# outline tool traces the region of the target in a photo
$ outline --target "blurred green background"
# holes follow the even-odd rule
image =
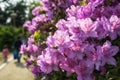
[[[40,4],[37,1],[39,0],[0,0],[0,51],[2,51],[4,45],[7,45],[9,48],[11,52],[13,49],[14,41],[18,38],[16,37],[21,37],[21,38],[25,36],[27,36],[29,35],[25,33],[27,32],[28,34],[27,29],[26,31],[23,27],[24,22],[28,20],[31,20],[33,16],[32,16],[31,12],[34,7]]]

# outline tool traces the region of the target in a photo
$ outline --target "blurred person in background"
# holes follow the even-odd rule
[[[20,52],[20,48],[22,44],[21,38],[19,37],[18,37],[14,44],[14,47],[16,51],[18,56],[17,59],[20,64],[21,54],[18,52]]]
[[[6,46],[8,45],[4,45],[4,47],[2,51],[3,55],[4,62],[7,62],[9,51],[8,47]]]

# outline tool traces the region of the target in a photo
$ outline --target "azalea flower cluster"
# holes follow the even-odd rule
[[[24,24],[26,25],[23,26],[27,27],[31,34],[31,35],[28,41],[28,46],[27,46],[23,44],[21,47],[21,53],[24,53],[28,55],[31,55],[27,61],[27,66],[34,64],[32,70],[32,71],[37,77],[41,74],[49,74],[53,71],[57,71],[60,69],[63,71],[67,72],[67,76],[72,75],[70,74],[75,73],[77,75],[77,79],[80,80],[95,80],[95,78],[93,74],[95,70],[100,71],[102,75],[103,74],[105,73],[105,65],[107,64],[116,66],[116,61],[114,57],[118,52],[119,51],[119,47],[114,45],[112,45],[112,41],[116,39],[120,34],[120,9],[119,11],[120,4],[115,2],[118,0],[107,0],[110,3],[106,3],[106,0],[78,0],[69,0],[65,3],[63,2],[67,0],[58,0],[58,3],[53,0],[49,1],[50,0],[42,0],[43,4],[44,2],[44,7],[46,6],[48,7],[44,8],[47,12],[51,12],[52,8],[50,7],[54,3],[59,5],[54,5],[55,11],[53,8],[53,13],[49,17],[45,14],[41,14],[39,13],[40,9],[40,7],[35,8],[33,11],[33,15],[37,15],[37,19],[35,19],[35,24],[38,27],[40,27],[40,23],[43,23],[44,21],[51,20],[52,22],[56,10],[63,5],[66,5],[61,9],[66,9],[66,17],[63,19],[59,19],[59,20],[56,24],[57,29],[54,34],[55,35],[49,35],[45,43],[47,44],[46,48],[42,49],[40,43],[35,41],[35,31],[39,29],[37,28],[33,29],[35,26],[31,26],[31,23],[30,21]],[[81,3],[85,1],[85,5],[79,6],[80,1]],[[44,19],[43,16],[40,15],[44,15]],[[32,23],[32,25],[34,25],[34,23]]]
[[[39,30],[39,27],[44,25],[48,23],[48,22],[52,24],[54,24],[55,20],[54,19],[60,15],[64,14],[64,9],[68,8],[69,7],[74,4],[74,5],[79,3],[81,1],[75,0],[56,0],[58,1],[54,0],[41,0],[40,3],[42,6],[38,6],[33,9],[32,12],[33,16],[35,16],[31,21],[27,21],[23,26],[27,28],[31,34],[35,34],[34,33],[38,28]]]

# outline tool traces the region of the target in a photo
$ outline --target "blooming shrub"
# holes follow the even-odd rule
[[[118,0],[41,0],[41,2],[42,6],[39,6],[35,8],[31,13],[35,16],[31,21],[27,21],[24,25],[29,31],[31,35],[28,40],[28,45],[23,44],[21,47],[21,53],[28,55],[28,58],[26,58],[26,65],[28,68],[31,64],[32,66],[32,71],[33,73],[36,77],[42,75],[48,75],[55,71],[59,71],[66,72],[66,75],[69,76],[75,74],[76,74],[77,78],[77,80],[94,80],[96,79],[95,74],[96,71],[100,72],[100,75],[105,74],[106,70],[106,65],[112,65],[116,67],[117,63],[114,57],[119,51],[119,45],[115,45],[113,44],[116,39],[120,36],[120,5]]]

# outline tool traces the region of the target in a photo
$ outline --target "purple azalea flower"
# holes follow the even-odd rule
[[[32,25],[31,21],[26,21],[23,26],[27,28]]]
[[[34,75],[36,77],[40,75],[40,73],[42,73],[39,66],[33,66],[32,68],[32,72]]]
[[[69,17],[71,17],[76,16],[77,12],[77,10],[81,7],[77,6],[71,5],[71,7],[66,9],[67,15]]]
[[[53,15],[53,11],[52,10],[48,10],[46,14],[46,18],[47,16],[48,20],[52,20],[54,16]]]
[[[37,7],[36,7],[32,10],[32,14],[35,16],[39,15],[40,13],[40,11],[41,7],[39,6]]]
[[[96,23],[95,25],[94,22],[89,18],[87,18],[81,21],[80,22],[80,28],[83,30],[81,31],[85,31],[84,32],[87,37],[98,37],[97,32],[95,31],[97,27]]]
[[[56,25],[56,27],[60,30],[67,30],[67,26],[66,25],[67,23],[68,22],[63,19],[62,19],[58,21]]]
[[[116,15],[112,15],[110,18],[110,22],[112,26],[111,27],[111,31],[110,36],[111,40],[113,40],[117,38],[117,34],[120,35],[119,33],[120,31],[120,20]]]
[[[50,64],[46,63],[45,59],[43,55],[41,55],[38,57],[37,64],[39,67],[41,71],[47,74],[51,72],[52,70],[52,66]]]
[[[69,35],[67,31],[63,31],[59,30],[57,31],[56,31],[54,35],[48,38],[46,42],[48,45],[48,46],[55,47],[64,45],[64,43],[66,43],[70,41]],[[64,36],[63,37],[63,35],[64,35]],[[64,37],[65,36],[67,37]]]
[[[89,2],[95,4],[93,5],[97,6],[103,3],[105,1],[103,0],[88,0]]]
[[[95,23],[97,27],[96,30],[98,37],[96,38],[101,39],[103,39],[107,36],[108,32],[107,33],[103,25],[103,24],[102,20],[101,22],[100,19],[97,19],[97,21]]]
[[[103,55],[101,57],[102,61],[102,65],[105,65],[105,63],[113,65],[116,65],[116,60],[112,57],[116,55],[119,50],[120,49],[116,46],[111,46],[111,42],[107,41],[106,41],[101,48],[101,53],[99,53]]]
[[[39,49],[38,46],[37,46],[34,44],[29,44],[27,48],[29,52],[34,54],[37,53],[38,49]]]
[[[93,64],[92,66],[90,62],[89,64],[89,61],[82,60],[79,64],[79,65],[75,67],[75,71],[77,75],[77,80],[95,80],[94,75],[93,77],[92,73],[94,69],[94,67]]]
[[[83,19],[91,16],[93,11],[94,11],[94,7],[93,4],[89,3],[89,4],[85,6],[81,6],[80,8],[80,6],[76,6],[72,5],[70,8],[69,10],[69,8],[66,10],[68,18],[69,17],[76,17],[78,19]]]
[[[27,48],[25,44],[22,44],[20,49],[20,53],[24,54],[25,52],[26,54],[26,48]]]

